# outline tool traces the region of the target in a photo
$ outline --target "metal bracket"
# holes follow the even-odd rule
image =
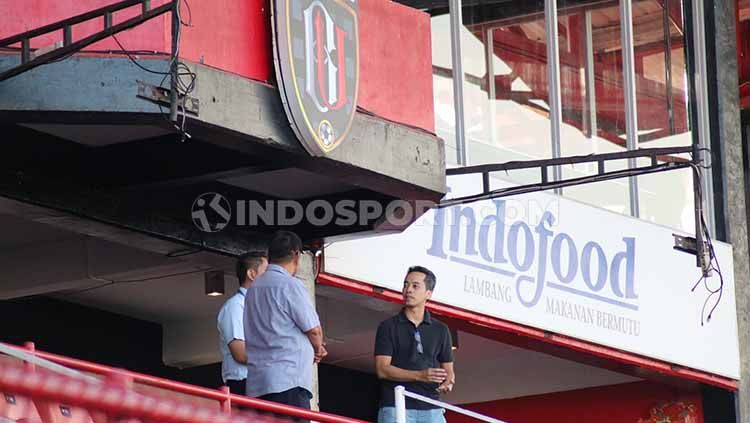
[[[675,244],[673,248],[676,250],[691,254],[696,254],[697,250],[697,242],[695,238],[687,236],[683,236],[673,233],[674,240]]]
[[[708,243],[706,241],[702,241],[702,248],[700,248],[697,239],[693,237],[679,235],[673,233],[674,241],[675,245],[673,247],[675,250],[687,253],[696,256],[696,265],[701,268],[705,277],[709,277],[712,273],[710,265],[711,258],[710,257],[710,251]]]
[[[598,182],[626,177],[690,168],[695,169],[693,186],[694,190],[696,229],[696,238],[675,235],[675,249],[696,255],[696,263],[706,278],[711,275],[712,251],[708,241],[704,237],[703,210],[699,170],[702,164],[699,157],[701,150],[695,145],[681,147],[644,148],[614,153],[595,154],[538,160],[519,161],[453,168],[446,171],[446,176],[472,174],[481,175],[483,179],[482,190],[477,194],[462,196],[441,201],[436,207],[443,208],[484,200]],[[540,182],[491,190],[489,184],[489,173],[520,169],[537,169],[540,173]],[[581,177],[565,178],[558,180],[549,180],[548,169],[554,166],[573,165],[583,163],[597,163],[597,170],[595,174]],[[624,170],[606,170],[606,164],[614,161],[626,159],[633,161],[637,158],[649,159],[650,165],[633,166]],[[687,160],[675,156],[682,154],[691,154],[693,159]]]
[[[453,168],[446,171],[447,176],[470,174],[481,174],[486,181],[490,173],[505,171],[525,169],[539,169],[541,183],[529,184],[494,190],[491,190],[486,182],[481,193],[441,201],[437,207],[447,207],[481,200],[578,185],[620,178],[628,176],[641,175],[687,168],[691,167],[692,161],[676,158],[659,164],[660,159],[679,154],[692,153],[692,147],[647,148],[613,153],[596,154],[539,160],[521,161]],[[582,163],[597,163],[598,173],[582,177],[570,178],[564,178],[560,180],[549,180],[548,169],[554,166],[573,165]],[[651,164],[623,170],[606,170],[606,163],[631,158],[648,158]]]
[[[161,106],[168,107],[170,106],[170,90],[166,88],[148,84],[142,81],[137,81],[138,90],[137,97],[148,100]],[[197,116],[199,115],[199,99],[188,96],[186,99],[184,95],[180,94],[177,103],[179,110],[183,110],[183,103],[184,105],[184,112]]]

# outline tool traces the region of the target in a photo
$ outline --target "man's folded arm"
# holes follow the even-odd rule
[[[421,370],[408,370],[397,367],[391,364],[392,357],[384,355],[375,355],[375,361],[376,373],[378,378],[398,382],[423,382],[442,383],[446,377],[446,372],[444,369],[432,368]]]
[[[247,356],[245,348],[244,326],[243,319],[243,309],[239,307],[233,306],[226,309],[224,317],[219,322],[219,331],[223,335],[223,339],[229,339],[227,345],[231,355],[236,362],[243,364],[247,364]]]
[[[231,354],[234,360],[239,363],[243,364],[247,364],[247,355],[245,347],[245,342],[242,340],[234,339],[228,343],[228,347]]]
[[[319,351],[319,348],[323,346],[323,332],[322,327],[319,325],[311,329],[306,332],[305,333],[309,340],[315,351]]]

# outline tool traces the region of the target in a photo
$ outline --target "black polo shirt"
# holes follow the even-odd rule
[[[423,370],[429,368],[439,368],[441,363],[453,362],[451,335],[448,327],[443,323],[432,318],[426,309],[423,322],[417,327],[407,319],[402,310],[399,314],[381,322],[378,328],[375,343],[375,355],[391,356],[391,365],[407,370]],[[381,407],[394,406],[394,388],[399,385],[403,385],[406,390],[434,399],[439,399],[439,394],[436,390],[440,384],[421,382],[395,382],[387,380],[381,380]],[[406,406],[410,409],[431,409],[439,407],[419,401],[407,397]],[[422,346],[422,353],[418,352],[415,334],[418,330]]]

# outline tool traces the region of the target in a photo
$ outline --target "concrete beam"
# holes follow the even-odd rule
[[[95,112],[160,114],[159,107],[155,104],[137,97],[137,80],[157,87],[164,76],[143,71],[126,58],[115,57],[103,58],[73,56],[63,61],[49,64],[35,69],[0,83],[0,111],[22,111],[37,112],[44,111],[67,112]],[[140,62],[151,70],[162,71],[168,69],[169,59],[147,59]],[[19,55],[0,55],[0,70],[5,70],[20,63]]]
[[[263,143],[280,142],[286,150],[301,157],[295,162],[298,166],[329,176],[344,177],[353,184],[396,197],[414,199],[439,199],[446,190],[444,141],[431,134],[361,113],[356,114],[349,139],[325,158],[312,158],[306,155],[291,129],[276,88],[200,65],[189,64],[198,77],[194,96],[200,100],[201,111],[196,120],[212,126],[224,128],[238,133],[251,135]],[[243,148],[228,139],[208,139],[210,141],[237,148]],[[407,197],[399,196],[398,190],[402,190]]]
[[[185,249],[185,245],[145,235],[141,233],[85,218],[76,216],[72,214],[6,198],[0,197],[0,213],[12,215],[31,221],[69,231],[74,234],[92,237],[128,246],[137,245],[140,250],[167,256]]]
[[[318,309],[316,305],[316,278],[317,270],[315,267],[315,260],[312,254],[308,253],[300,256],[298,273],[295,276],[303,282],[312,303]],[[319,365],[315,364],[312,371],[313,373],[313,397],[311,400],[311,406],[313,410],[318,411],[319,409],[319,389],[318,366]],[[324,335],[327,328],[323,327]],[[323,323],[321,320],[321,326]]]
[[[37,208],[31,215],[37,215],[37,221],[91,236],[138,247],[166,255],[174,255],[189,249],[231,256],[235,256],[247,251],[265,248],[269,234],[230,231],[226,230],[214,233],[202,233],[188,220],[176,219],[167,214],[156,205],[152,208],[148,202],[141,201],[137,204],[123,203],[122,199],[103,193],[44,178],[26,180],[22,176],[16,180],[0,178],[0,211],[4,207],[13,214],[28,218],[24,211],[30,207]],[[185,206],[185,216],[189,216],[189,202]]]
[[[196,75],[196,87],[190,96],[199,99],[199,116],[189,116],[188,131],[202,140],[250,154],[263,154],[274,160],[301,160],[300,166],[329,176],[346,177],[360,187],[403,199],[423,199],[438,200],[445,192],[444,142],[434,135],[360,113],[356,115],[350,139],[325,159],[313,158],[306,154],[290,128],[277,89],[272,86],[201,65],[187,62]],[[138,81],[155,86],[161,83],[163,76],[145,72],[124,57],[75,57],[41,67],[0,84],[0,122],[21,123],[85,123],[152,124],[170,127],[157,105],[138,96]],[[142,64],[156,70],[166,70],[169,59],[141,59]],[[0,55],[0,70],[11,67],[19,61],[16,55]]]

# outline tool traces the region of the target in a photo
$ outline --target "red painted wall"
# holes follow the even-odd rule
[[[411,8],[390,1],[376,0],[360,0],[360,86],[358,106],[376,115],[398,122],[407,124],[434,132],[434,112],[432,74],[431,35],[429,15]]]
[[[187,60],[204,64],[252,79],[267,82],[272,79],[273,69],[273,60],[271,52],[270,24],[269,11],[266,0],[202,0],[190,2],[193,18],[193,27],[184,28],[181,55]],[[167,43],[170,39],[170,32],[165,32]],[[188,17],[183,16],[183,20],[187,21]],[[187,14],[183,8],[183,15]]]
[[[651,408],[667,402],[682,401],[695,407],[698,423],[703,423],[702,399],[699,393],[691,393],[651,382],[632,383],[592,388],[512,399],[470,404],[461,406],[483,414],[513,423],[639,423],[639,419],[649,422]],[[452,423],[476,423],[476,420],[448,411],[445,418]],[[674,423],[680,423],[680,420],[673,420]]]
[[[431,55],[430,22],[428,14],[385,0],[360,0],[360,81],[358,107],[386,119],[434,132]],[[190,22],[192,11],[192,27],[183,29],[181,41],[181,56],[190,61],[197,62],[248,78],[272,83],[274,75],[271,45],[268,0],[189,0],[190,11],[183,2],[181,10],[183,21]],[[57,21],[112,3],[117,0],[0,0],[0,39],[5,37]],[[171,21],[169,15],[163,15],[117,36],[126,49],[166,53],[171,50]],[[102,29],[102,20],[98,19],[75,27],[74,41]],[[61,30],[59,34],[36,38],[31,47],[44,47],[62,39]],[[118,50],[119,48],[111,38],[91,46],[88,50]],[[139,13],[139,5],[115,14],[115,24]],[[167,0],[152,0],[153,7],[163,4]]]
[[[115,0],[0,0],[0,39],[9,36],[55,22],[105,6],[116,3]],[[164,29],[169,20],[165,14],[139,26],[116,36],[127,50],[170,51],[164,45]],[[73,35],[74,40],[81,39],[103,28],[103,19],[98,19],[75,25]],[[32,39],[32,48],[38,48],[50,45],[62,40],[62,31],[56,34],[39,37]],[[135,6],[116,13],[113,18],[115,25],[138,14],[141,6]],[[118,50],[119,46],[110,38],[89,46],[88,50]],[[152,0],[152,9],[161,5],[167,0]]]

